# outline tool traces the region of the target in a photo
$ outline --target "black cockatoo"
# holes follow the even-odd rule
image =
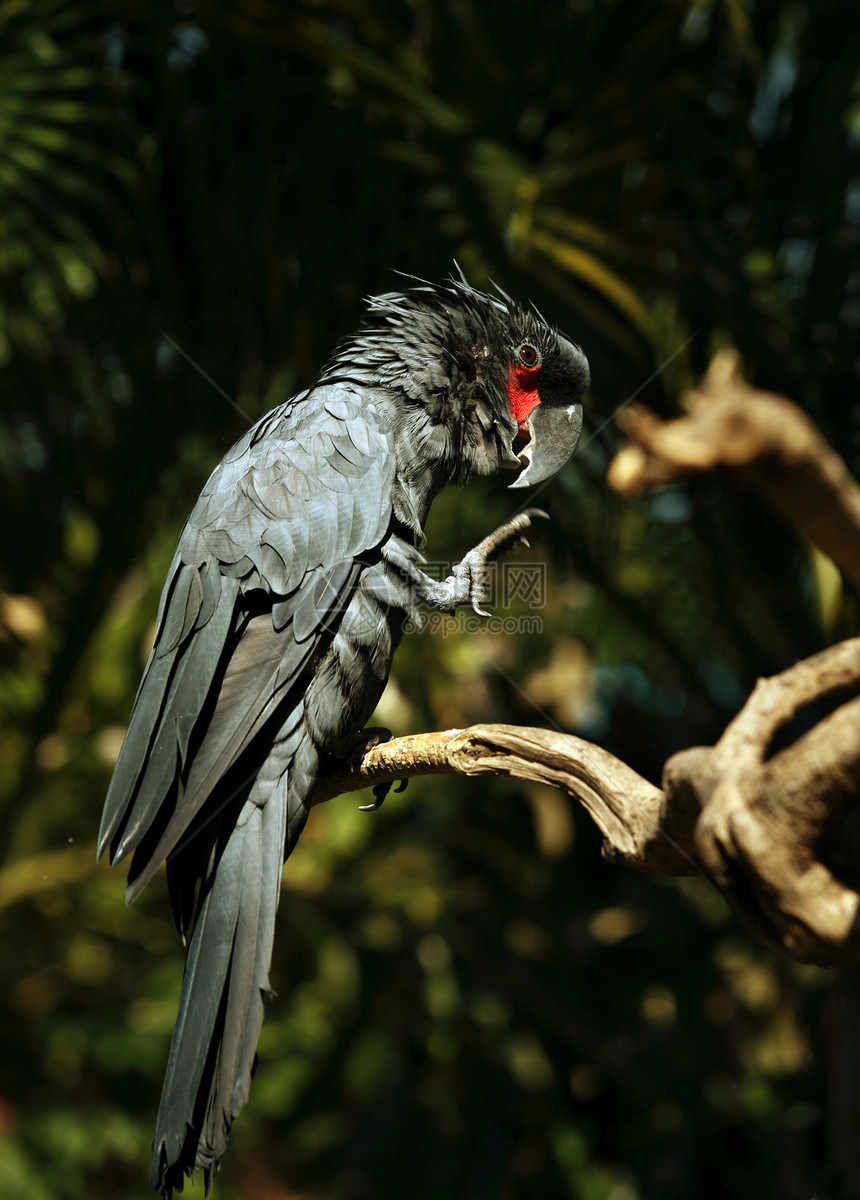
[[[116,864],[133,851],[126,899],[131,903],[165,858],[171,904],[183,939],[193,929],[154,1142],[152,1182],[168,1199],[194,1169],[204,1170],[207,1192],[233,1122],[248,1096],[268,981],[282,866],[304,827],[322,755],[350,756],[382,693],[403,625],[421,607],[449,611],[469,603],[480,611],[487,558],[520,539],[531,514],[523,512],[470,552],[444,582],[431,580],[421,571],[423,528],[432,500],[445,485],[510,467],[523,469],[511,486],[524,487],[546,480],[571,457],[579,436],[589,365],[580,349],[533,313],[502,295],[493,299],[456,277],[442,285],[419,285],[372,299],[362,329],[340,341],[315,384],[267,414],[231,449],[209,479],[181,535],[162,595],[155,638],[106,800],[98,845]],[[519,430],[530,436],[519,456],[512,449]]]

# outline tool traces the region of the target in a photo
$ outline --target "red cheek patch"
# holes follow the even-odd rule
[[[528,367],[516,362],[509,367],[507,390],[511,413],[518,426],[522,426],[532,411],[540,402],[537,386],[537,381],[541,366]]]

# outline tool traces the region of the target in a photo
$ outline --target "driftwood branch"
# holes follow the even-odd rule
[[[668,812],[664,793],[609,752],[578,737],[550,730],[495,724],[403,737],[367,750],[358,769],[351,772],[338,763],[322,779],[313,798],[316,804],[347,791],[428,774],[451,773],[469,776],[504,776],[556,786],[581,802],[605,836],[605,855],[614,861],[648,872],[673,875],[698,874],[700,869],[695,860],[691,837],[694,821],[681,817],[678,805]]]
[[[333,763],[314,794],[317,804],[346,791],[426,774],[500,775],[557,786],[582,805],[600,829],[607,859],[642,871],[673,876],[706,872],[758,938],[801,961],[832,965],[860,961],[860,873],[854,879],[839,855],[843,822],[860,802],[860,637],[826,650],[759,684],[715,746],[686,749],[666,762],[660,789],[603,749],[574,736],[547,730],[493,724],[397,739],[369,750],[355,772]],[[700,387],[686,396],[684,417],[665,423],[642,406],[629,410],[625,423],[631,442],[612,463],[607,480],[619,493],[630,493],[657,484],[708,474],[719,480],[757,489],[785,518],[832,559],[860,592],[860,490],[842,461],[795,404],[752,388],[741,378],[738,356],[725,350],[716,356]],[[824,705],[828,714],[783,749],[774,742],[807,705]]]
[[[808,703],[860,685],[860,639],[851,639],[760,683],[715,747],[696,747],[679,753],[667,761],[659,789],[607,751],[580,738],[550,730],[500,725],[484,725],[395,739],[369,750],[354,772],[334,763],[317,788],[315,804],[348,791],[427,774],[496,775],[547,784],[561,789],[583,806],[602,832],[606,859],[644,872],[673,876],[707,873],[759,939],[801,961],[830,965],[860,961],[860,931],[856,930],[860,894],[825,859],[827,843],[847,813],[857,804],[860,773],[860,697],[847,701],[787,748],[768,756],[774,737]]]
[[[803,960],[827,963],[857,960],[860,943],[857,932],[858,894],[824,858],[847,813],[857,805],[860,755],[860,699],[843,704],[788,748],[768,757],[775,734],[806,704],[826,702],[839,692],[860,691],[860,652],[856,639],[824,652],[759,685],[711,753],[699,763],[695,786],[702,812],[694,834],[699,861],[759,937]],[[627,494],[661,483],[706,475],[722,482],[755,489],[796,529],[833,560],[856,592],[860,593],[860,489],[845,464],[799,408],[788,399],[751,387],[742,377],[739,357],[733,350],[717,353],[699,387],[685,397],[683,417],[665,423],[641,405],[629,413],[625,423],[630,442],[611,464],[607,481],[620,493]],[[684,772],[685,754],[667,763],[667,777]]]
[[[829,445],[802,410],[786,398],[753,388],[742,377],[739,355],[731,350],[723,350],[715,356],[701,384],[685,396],[685,416],[665,423],[643,405],[629,406],[622,421],[631,443],[615,457],[606,479],[620,494],[630,494],[656,485],[708,474],[720,480],[754,488],[793,526],[836,563],[854,588],[860,593],[860,489],[840,456]]]

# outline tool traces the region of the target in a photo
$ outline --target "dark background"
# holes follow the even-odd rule
[[[545,604],[496,607],[506,619],[539,615],[541,631],[413,634],[402,646],[379,718],[400,733],[495,720],[563,727],[603,744],[653,780],[672,751],[714,741],[756,681],[857,627],[834,571],[750,496],[699,485],[621,503],[602,481],[621,436],[609,419],[632,394],[668,416],[719,345],[736,344],[754,381],[800,402],[857,471],[860,301],[860,8],[855,1],[457,0],[167,3],[24,0],[0,5],[0,414],[0,1194],[19,1200],[146,1197],[150,1138],[184,961],[160,879],[126,912],[122,873],[93,863],[99,810],[143,662],[162,580],[181,524],[208,472],[247,424],[263,412],[312,378],[337,336],[355,327],[365,295],[398,285],[392,269],[440,280],[457,260],[476,286],[493,279],[558,322],[589,354],[594,380],[581,453],[541,495],[553,518],[522,562],[548,562]],[[604,863],[589,820],[555,792],[499,781],[418,780],[369,818],[346,796],[316,812],[287,871],[259,1072],[215,1188],[224,1200],[578,1197],[582,1200],[856,1196],[860,1058],[855,980],[777,960],[750,941],[707,881],[650,880]],[[441,498],[430,523],[428,557],[450,563],[518,504],[496,478]]]

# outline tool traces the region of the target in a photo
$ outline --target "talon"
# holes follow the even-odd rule
[[[371,804],[357,806],[361,812],[373,812],[380,808],[392,787],[392,783],[386,782],[378,784],[373,788],[374,800]]]
[[[408,785],[409,781],[408,777],[399,781],[397,786],[394,790],[396,795],[397,794],[404,792]]]

